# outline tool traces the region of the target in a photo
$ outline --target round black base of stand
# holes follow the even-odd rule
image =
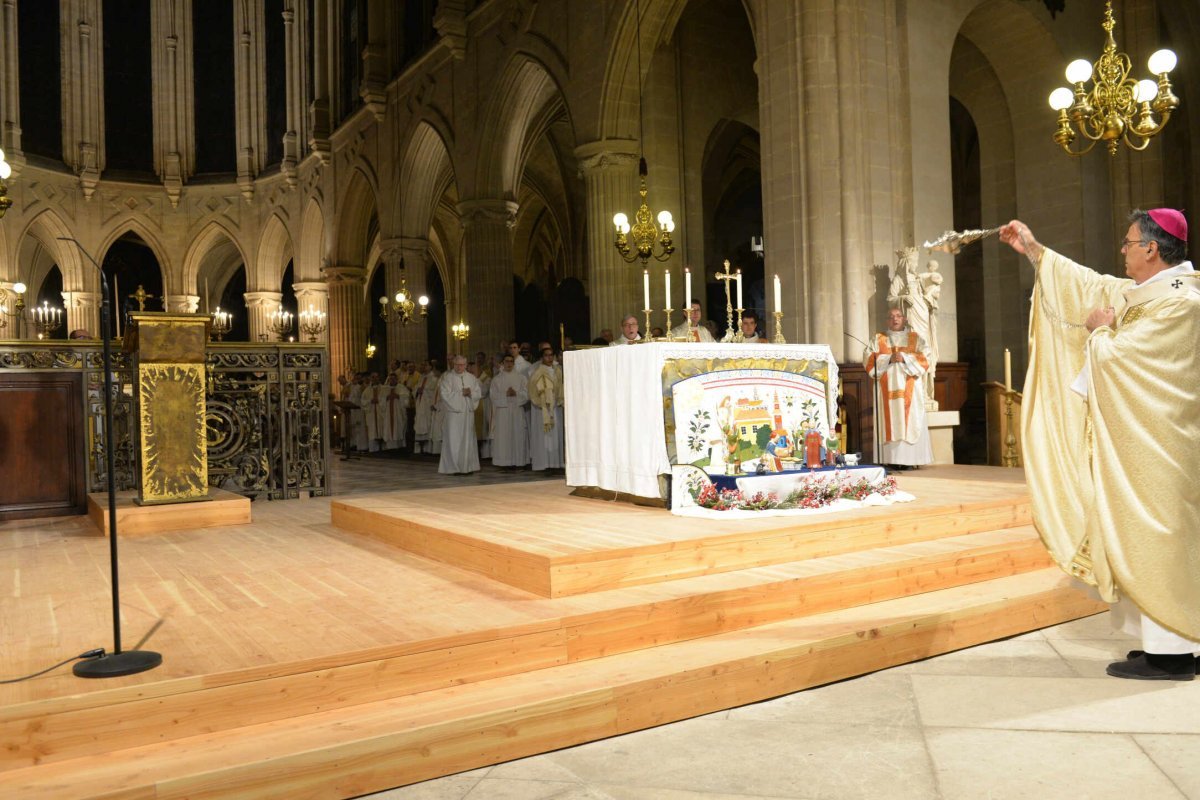
[[[105,655],[97,658],[76,662],[73,667],[73,671],[76,676],[86,678],[106,678],[134,674],[152,669],[162,664],[162,655],[156,652],[135,650]]]

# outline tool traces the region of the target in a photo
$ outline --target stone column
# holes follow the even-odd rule
[[[512,292],[514,265],[512,230],[518,206],[513,200],[473,199],[460,202],[457,207],[464,230],[465,263],[455,287],[447,287],[447,298],[457,298],[463,321],[471,327],[470,346],[474,348],[492,349],[501,338],[511,338],[515,332]],[[448,319],[453,325],[457,319]]]
[[[248,318],[248,338],[253,343],[278,341],[278,336],[271,331],[269,327],[270,316],[281,308],[282,293],[269,291],[249,291],[244,294]]]
[[[100,0],[65,0],[60,13],[64,32],[62,73],[64,78],[63,115],[63,158],[78,176],[85,199],[91,199],[104,166],[103,77],[102,61],[103,29]]]
[[[305,60],[298,55],[304,52],[302,33],[305,28],[303,21],[306,4],[298,4],[293,0],[285,0],[282,16],[284,25],[286,84],[286,113],[287,125],[283,138],[283,154],[281,170],[289,187],[296,187],[298,179],[297,169],[301,158],[300,145],[300,133],[303,129],[303,118],[302,107],[307,67]]]
[[[74,291],[63,291],[62,294],[66,316],[66,331],[68,335],[75,330],[82,329],[87,331],[93,337],[100,337],[100,308],[101,296],[100,292]]]
[[[236,39],[235,60],[235,99],[237,166],[237,182],[244,198],[249,202],[254,196],[254,179],[263,167],[267,150],[265,140],[265,55],[263,10],[261,4],[235,3],[234,19]]]
[[[167,310],[172,313],[200,313],[199,305],[201,300],[200,295],[188,294],[167,295],[166,302]]]
[[[359,90],[365,105],[379,121],[383,121],[387,104],[387,86],[389,78],[388,37],[388,15],[385,3],[374,2],[366,4],[367,14],[367,41],[361,56],[363,63],[362,81]]]
[[[309,108],[310,151],[317,155],[323,164],[328,165],[332,157],[330,137],[331,131],[330,80],[330,41],[331,19],[329,0],[314,0],[313,40],[310,44],[313,55],[312,98]]]
[[[631,312],[640,312],[644,304],[641,290],[643,268],[640,261],[630,264],[626,263],[614,246],[615,232],[612,220],[615,213],[622,211],[632,219],[637,209],[639,188],[637,143],[630,140],[607,140],[583,145],[575,150],[585,185],[586,198],[587,272],[591,329],[588,333],[588,341],[606,326],[616,330],[622,317]],[[663,270],[671,263],[650,262],[653,315],[653,324],[663,324]],[[681,268],[673,286],[681,299],[683,286]],[[682,305],[682,300],[671,303],[676,309]],[[639,321],[645,318],[639,313]]]
[[[19,90],[18,28],[16,0],[3,0],[0,4],[0,40],[5,43],[4,51],[0,55],[0,147],[5,153],[6,160],[17,170],[24,162],[21,141]]]
[[[192,75],[191,0],[168,0],[151,5],[153,106],[154,132],[153,140],[155,168],[162,181],[172,207],[177,207],[184,180],[191,171],[185,153],[195,149],[184,145],[194,141],[192,130]]]
[[[299,330],[299,315],[304,312],[311,311],[321,312],[325,313],[326,330],[317,336],[317,343],[329,343],[329,286],[323,282],[295,282],[293,288],[297,302],[297,341],[309,342],[309,337]]]
[[[847,353],[845,330],[865,340],[870,326],[867,304],[871,283],[871,170],[886,170],[889,165],[867,161],[866,97],[888,97],[888,69],[879,69],[871,48],[880,43],[865,34],[863,21],[883,5],[875,0],[816,0],[802,4],[759,1],[754,4],[759,46],[758,64],[768,312],[774,312],[770,288],[772,275],[779,274],[783,285],[784,334],[789,341],[828,343],[839,360]],[[893,231],[890,218],[876,220],[891,240]],[[886,131],[894,120],[884,117],[876,123]]]
[[[365,346],[368,325],[364,297],[366,270],[361,266],[341,265],[325,267],[323,271],[328,287],[329,323],[328,337],[330,352],[331,375],[334,379],[350,370],[361,370],[366,368]]]

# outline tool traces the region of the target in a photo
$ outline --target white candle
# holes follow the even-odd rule
[[[737,307],[740,309],[744,309],[743,300],[743,293],[742,274],[740,268],[736,274],[737,298]]]
[[[209,291],[208,281],[206,277],[205,282],[205,294],[204,298],[205,304],[205,314],[210,313]]]
[[[689,312],[692,304],[692,286],[690,269],[685,267],[685,310]]]
[[[781,284],[779,276],[776,274],[774,277],[774,288],[775,312],[781,312]]]
[[[644,269],[644,309],[648,310],[651,308],[650,303],[650,282],[648,269]]]
[[[1005,387],[1006,391],[1012,391],[1011,361],[1011,355],[1010,351],[1007,347],[1004,352],[1004,365]]]
[[[672,308],[671,303],[671,278],[669,269],[664,270],[665,276],[665,303],[664,308],[668,309]]]

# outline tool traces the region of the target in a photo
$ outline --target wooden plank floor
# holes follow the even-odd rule
[[[542,596],[555,597],[823,556],[867,548],[1029,524],[1030,506],[1024,483],[1012,479],[1012,469],[950,467],[902,476],[901,487],[918,498],[914,502],[836,513],[734,520],[684,518],[651,508],[574,496],[564,484],[543,485],[536,504],[502,486],[476,487],[435,492],[395,492],[333,500],[331,509],[333,525],[391,543],[410,552],[470,570]]]

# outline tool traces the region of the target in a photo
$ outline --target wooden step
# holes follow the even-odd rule
[[[675,582],[556,600],[531,599],[525,623],[497,626],[482,621],[477,629],[364,651],[106,690],[0,707],[0,771],[368,703],[740,630],[760,625],[1042,569],[1051,563],[1035,531],[1027,527],[966,535],[737,572],[701,576]]]
[[[1056,567],[612,656],[239,728],[0,773],[0,794],[27,800],[77,798],[214,798],[235,797],[344,798],[717,711],[1096,613],[1105,607],[1077,591]]]
[[[919,497],[915,502],[837,513],[730,520],[671,516],[658,509],[570,496],[566,486],[540,486],[537,505],[503,485],[421,492],[409,491],[332,500],[331,516],[334,526],[387,542],[415,554],[467,569],[544,597],[558,597],[782,563],[963,534],[1031,524],[1029,497],[1024,484],[904,477],[901,486]]]

